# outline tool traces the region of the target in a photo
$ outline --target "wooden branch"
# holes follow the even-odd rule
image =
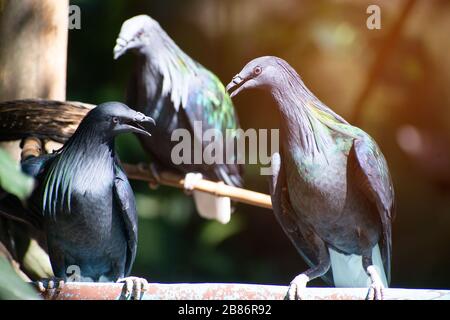
[[[195,190],[211,194],[218,196],[227,197],[234,201],[270,209],[272,208],[271,203],[271,199],[269,195],[227,185],[223,183],[210,181],[202,178],[193,185],[193,190]],[[164,185],[184,189],[184,177],[171,172],[159,172],[159,181],[152,175],[148,166],[143,164],[136,165],[124,164],[122,165],[130,179],[145,181],[153,185],[158,183]]]
[[[83,118],[95,105],[76,102],[63,102],[50,100],[32,99],[27,99],[23,100],[19,100],[0,102],[0,141],[18,140],[30,136],[53,140],[62,143],[66,142],[75,131]]]
[[[143,300],[253,300],[280,300],[284,299],[289,287],[271,285],[204,283],[193,283],[171,284],[151,283],[148,290],[142,297]],[[123,284],[109,283],[67,283],[60,289],[50,290],[43,296],[45,299],[66,300],[112,300],[125,299],[122,293]],[[307,288],[305,296],[306,300],[364,300],[368,292],[368,288]],[[387,300],[450,300],[450,290],[412,289],[391,289],[384,289],[384,298]]]

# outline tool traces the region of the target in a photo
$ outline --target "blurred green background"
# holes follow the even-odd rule
[[[263,55],[276,55],[285,59],[298,71],[309,88],[335,111],[352,121],[355,105],[366,83],[380,47],[384,47],[387,54],[379,68],[377,80],[357,108],[361,108],[358,125],[373,136],[379,143],[389,163],[397,195],[397,217],[393,226],[393,259],[392,286],[411,288],[450,288],[450,167],[450,59],[449,55],[450,1],[416,1],[403,20],[397,37],[389,43],[385,41],[408,1],[342,0],[163,0],[145,1],[117,0],[103,1],[73,0],[81,9],[81,30],[71,30],[69,36],[68,85],[68,99],[98,104],[110,100],[122,101],[134,59],[130,54],[116,62],[112,59],[112,49],[123,21],[137,14],[148,14],[155,18],[185,52],[217,74],[225,84],[251,59]],[[305,270],[306,266],[278,225],[271,211],[240,204],[228,226],[203,220],[196,213],[191,199],[178,190],[162,187],[152,191],[144,183],[133,183],[140,217],[138,254],[133,273],[157,282],[244,282],[274,284],[288,284],[294,276]],[[235,104],[243,128],[278,128],[277,112],[269,96],[259,92],[250,92],[237,98]],[[133,163],[148,160],[133,136],[125,136],[118,140],[118,149],[123,161]],[[267,179],[258,175],[257,166],[246,166],[246,188],[268,193]],[[369,30],[366,26],[367,8],[371,3],[381,6],[381,30]],[[316,280],[313,285],[325,285],[321,280]]]

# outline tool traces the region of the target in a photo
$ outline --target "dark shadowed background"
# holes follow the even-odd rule
[[[296,69],[313,92],[334,110],[369,133],[377,140],[389,163],[397,196],[397,215],[393,229],[393,260],[392,287],[449,288],[450,284],[450,75],[450,1],[309,0],[161,0],[147,1],[113,0],[107,1],[73,0],[81,9],[81,30],[71,30],[69,36],[68,83],[68,99],[98,104],[110,100],[124,101],[124,93],[133,62],[131,54],[115,62],[112,57],[112,50],[122,22],[135,15],[144,13],[154,17],[185,52],[217,74],[225,84],[251,59],[263,55],[276,55],[285,59]],[[306,266],[278,225],[271,211],[240,204],[229,225],[225,226],[201,219],[196,213],[191,199],[178,190],[164,187],[151,191],[144,183],[133,183],[140,216],[138,254],[133,273],[157,282],[245,282],[275,284],[288,284],[294,276],[305,270]],[[261,93],[250,92],[237,97],[235,104],[243,128],[278,128],[277,113],[269,96]],[[123,161],[134,163],[147,160],[134,136],[125,136],[118,140],[118,149]],[[247,166],[246,188],[263,192],[268,192],[267,179],[258,175],[258,166]],[[381,30],[368,30],[366,9],[371,3],[381,6]],[[371,74],[374,81],[362,94]],[[321,280],[315,280],[314,285],[325,285]]]

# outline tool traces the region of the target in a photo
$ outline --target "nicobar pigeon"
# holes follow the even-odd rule
[[[67,275],[74,273],[74,279],[80,281],[108,282],[115,281],[125,282],[127,295],[131,293],[131,298],[138,298],[147,285],[146,280],[134,277],[123,278],[129,275],[136,255],[137,239],[137,215],[134,195],[126,175],[122,168],[115,151],[114,140],[115,136],[122,133],[133,132],[147,136],[151,134],[142,126],[146,123],[154,123],[153,119],[133,110],[120,102],[108,102],[100,105],[90,111],[84,118],[75,132],[60,150],[52,154],[25,159],[22,163],[22,171],[36,178],[37,186],[29,201],[30,221],[46,233],[49,255],[55,276],[60,279],[67,280]],[[40,282],[41,290],[52,288],[54,280]]]
[[[382,289],[388,286],[390,279],[391,251],[391,222],[394,216],[394,191],[386,160],[374,140],[362,130],[351,125],[320,101],[305,85],[294,69],[285,60],[269,56],[255,59],[248,63],[239,74],[235,76],[227,87],[233,97],[246,89],[259,88],[270,92],[278,106],[281,122],[280,129],[281,133],[280,153],[275,153],[272,158],[271,194],[274,213],[285,232],[310,267],[292,281],[288,293],[290,299],[305,297],[305,288],[308,281],[320,277],[337,287],[369,287],[368,299],[382,299]]]
[[[231,100],[220,80],[211,72],[192,59],[180,49],[155,20],[146,15],[140,15],[129,19],[123,23],[114,51],[114,58],[117,59],[130,50],[137,56],[135,68],[129,83],[126,102],[129,106],[154,118],[158,125],[151,137],[139,137],[144,149],[152,156],[152,172],[156,173],[162,169],[169,169],[186,174],[185,187],[188,191],[199,177],[215,181],[222,181],[229,185],[242,187],[242,166],[237,164],[237,159],[233,154],[229,154],[220,163],[206,164],[202,161],[194,161],[175,165],[172,158],[172,151],[179,141],[171,141],[172,132],[177,129],[187,129],[192,138],[191,145],[193,156],[195,143],[204,149],[211,142],[201,139],[206,130],[214,129],[225,138],[228,134],[229,139],[219,147],[225,156],[227,144],[233,150],[239,126],[238,119]],[[196,191],[193,194],[197,209],[202,217],[216,219],[223,224],[230,220],[231,207],[229,198],[221,198]]]

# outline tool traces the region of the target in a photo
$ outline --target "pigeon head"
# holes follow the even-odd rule
[[[249,62],[237,75],[233,77],[232,81],[227,85],[226,90],[231,93],[232,98],[244,90],[253,88],[266,89],[270,90],[284,84],[287,78],[286,75],[294,73],[298,77],[299,77],[289,64],[285,61],[277,57],[271,56],[263,56],[255,59]]]
[[[123,55],[129,50],[133,50],[138,52],[144,50],[147,44],[149,44],[151,40],[152,34],[156,34],[160,28],[159,23],[147,15],[138,15],[127,20],[123,23],[113,51],[114,53],[114,59],[117,59]]]
[[[124,104],[117,102],[108,102],[99,105],[88,113],[80,125],[81,128],[88,128],[107,138],[111,138],[119,134],[132,132],[143,135],[152,136],[144,127],[143,124],[148,123],[156,124],[152,118],[145,115],[130,108]]]

